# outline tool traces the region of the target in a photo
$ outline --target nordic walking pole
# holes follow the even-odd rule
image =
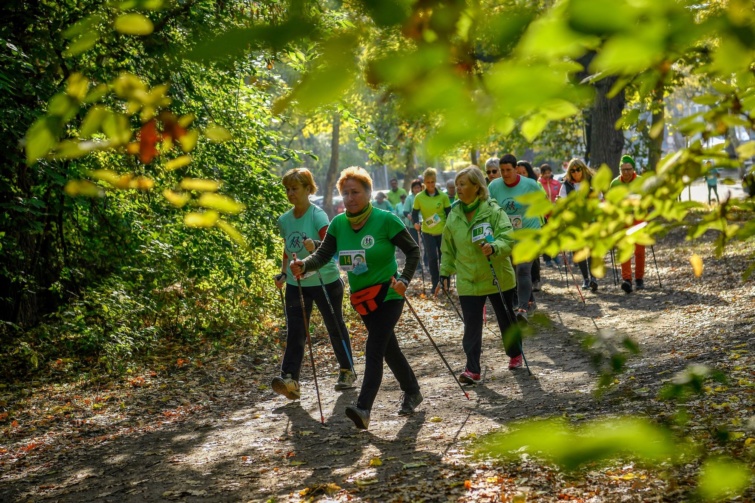
[[[651,250],[656,270],[657,276],[659,283],[659,288],[662,289],[661,279],[660,276],[654,251],[654,247],[655,246],[651,245]]]
[[[423,295],[426,295],[425,291],[424,266],[423,256],[422,249],[422,234],[421,230],[417,230],[418,236],[418,245],[420,254],[420,258],[422,282],[422,289]]]
[[[353,363],[353,360],[349,346],[341,328],[341,324],[336,316],[335,311],[321,275],[321,271],[317,270],[317,274],[331,313],[336,324],[340,338],[349,362],[351,370],[355,377],[357,376]],[[307,239],[307,235],[303,235],[305,241]]]
[[[341,341],[350,364],[351,370],[355,377],[357,376],[354,366],[352,356],[342,330],[340,322],[336,316],[334,308],[332,304],[328,293],[323,281],[320,271],[318,269],[317,274],[324,294],[330,309],[332,315],[337,327]]]
[[[441,280],[440,282],[441,286],[445,293],[449,301],[453,307],[463,324],[464,321],[461,313],[453,301],[450,295],[450,294],[446,288],[444,282]]]
[[[443,362],[460,388],[467,399],[469,400],[470,398],[467,392],[466,392],[456,376],[437,345],[433,339],[410,302],[407,296],[404,297],[406,304],[409,308],[425,333],[433,346],[438,353]]]
[[[582,300],[583,304],[587,305],[586,304],[585,298],[582,294],[581,289],[578,284],[575,276],[571,268],[568,264],[566,254],[565,252],[562,252],[564,257],[565,264],[567,271],[567,283],[568,281],[568,274],[571,274],[572,278],[572,279],[579,294]]]
[[[513,312],[509,312],[507,304],[504,297],[493,265],[489,257],[486,257],[492,274],[494,283],[496,286],[500,297],[503,304],[504,311],[506,312],[507,316],[512,327],[516,326],[515,316],[512,320],[512,316]],[[529,375],[533,375],[530,369],[525,355],[523,349],[523,344],[520,337],[520,349],[522,357]]]
[[[614,286],[617,286],[618,282],[617,278],[616,265],[614,251],[613,247],[610,251],[610,252],[612,271]]]
[[[306,332],[307,341],[309,348],[310,357],[313,373],[318,405],[321,417],[321,424],[324,424],[324,414],[323,416],[321,401],[317,379],[311,339],[309,331],[309,321],[306,314],[306,310],[304,302],[303,292],[300,278],[297,277],[298,290]],[[293,261],[297,261],[296,255],[292,253]]]

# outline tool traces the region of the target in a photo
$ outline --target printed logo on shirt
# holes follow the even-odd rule
[[[475,225],[472,229],[472,242],[476,243],[480,241],[486,241],[487,236],[492,236],[492,226],[488,223],[482,223]]]
[[[375,244],[375,240],[373,236],[369,235],[362,237],[361,244],[361,246],[366,249],[370,249]]]
[[[509,218],[514,229],[521,229],[523,225],[523,220],[521,215],[509,215]]]
[[[511,215],[513,212],[517,211],[517,205],[516,201],[512,198],[506,198],[501,205],[501,207],[506,213]]]
[[[290,252],[295,253],[300,253],[305,250],[304,243],[306,239],[306,234],[302,233],[298,231],[295,231],[288,235],[287,244],[287,248]]]

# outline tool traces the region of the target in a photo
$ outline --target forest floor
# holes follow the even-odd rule
[[[402,346],[419,379],[425,399],[414,416],[397,416],[401,390],[387,368],[368,431],[358,431],[344,413],[345,406],[355,401],[359,389],[333,392],[338,370],[319,318],[315,317],[314,347],[325,424],[321,424],[308,356],[302,374],[302,400],[292,402],[271,392],[270,379],[277,374],[281,349],[255,354],[242,343],[205,357],[184,355],[116,379],[47,380],[0,388],[0,448],[0,501],[436,501],[686,501],[694,498],[694,482],[702,458],[726,453],[755,468],[755,280],[742,281],[742,272],[752,261],[753,243],[730,248],[722,258],[715,258],[710,235],[690,245],[677,230],[655,246],[661,289],[650,248],[647,253],[646,290],[627,295],[606,276],[596,294],[587,292],[585,305],[556,269],[543,267],[543,290],[538,294],[539,320],[524,345],[532,376],[524,369],[510,371],[499,339],[486,329],[483,346],[484,384],[468,387],[469,400],[463,395],[407,308],[396,331]],[[678,405],[657,397],[663,385],[690,364],[702,364],[725,373],[727,384],[712,383],[688,404],[689,420],[676,434],[700,445],[700,457],[650,470],[632,460],[590,465],[568,474],[524,452],[512,461],[476,456],[471,453],[484,434],[500,430],[515,421],[558,416],[579,427],[594,419],[630,415],[646,417],[659,424],[670,425]],[[626,371],[616,376],[607,392],[595,394],[598,375],[581,343],[585,334],[595,334],[598,329],[627,334],[638,342],[641,353],[628,359]],[[455,372],[463,370],[462,325],[447,301],[421,297],[420,283],[413,281],[412,302]],[[356,318],[350,317],[358,373],[363,368],[364,328]],[[705,269],[701,278],[694,278],[688,257],[694,252],[704,258]],[[738,501],[755,501],[752,487]]]

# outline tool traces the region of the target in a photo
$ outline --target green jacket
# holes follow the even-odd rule
[[[471,222],[467,221],[460,204],[453,205],[442,235],[440,276],[458,275],[456,282],[459,296],[480,296],[498,293],[488,262],[480,248],[481,241],[472,243],[473,233],[486,232],[486,225],[494,238],[492,244],[495,250],[491,258],[502,292],[516,287],[515,273],[510,258],[511,252],[514,241],[511,235],[513,228],[508,217],[492,198],[482,202]]]

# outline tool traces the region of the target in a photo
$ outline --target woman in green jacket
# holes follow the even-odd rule
[[[456,274],[458,291],[464,320],[463,348],[467,357],[466,368],[459,378],[461,382],[472,384],[480,382],[480,360],[482,344],[483,318],[483,308],[487,298],[492,303],[502,335],[510,328],[516,291],[515,273],[510,259],[511,251],[514,241],[510,234],[513,229],[507,214],[490,198],[483,172],[476,166],[470,166],[457,173],[455,180],[458,203],[454,205],[449,215],[443,232],[440,274],[442,283],[436,290],[436,296],[440,291],[443,284],[447,287],[449,276]],[[522,367],[521,340],[504,338],[506,353],[510,358],[509,369]],[[502,301],[491,270],[492,264],[507,306]]]

